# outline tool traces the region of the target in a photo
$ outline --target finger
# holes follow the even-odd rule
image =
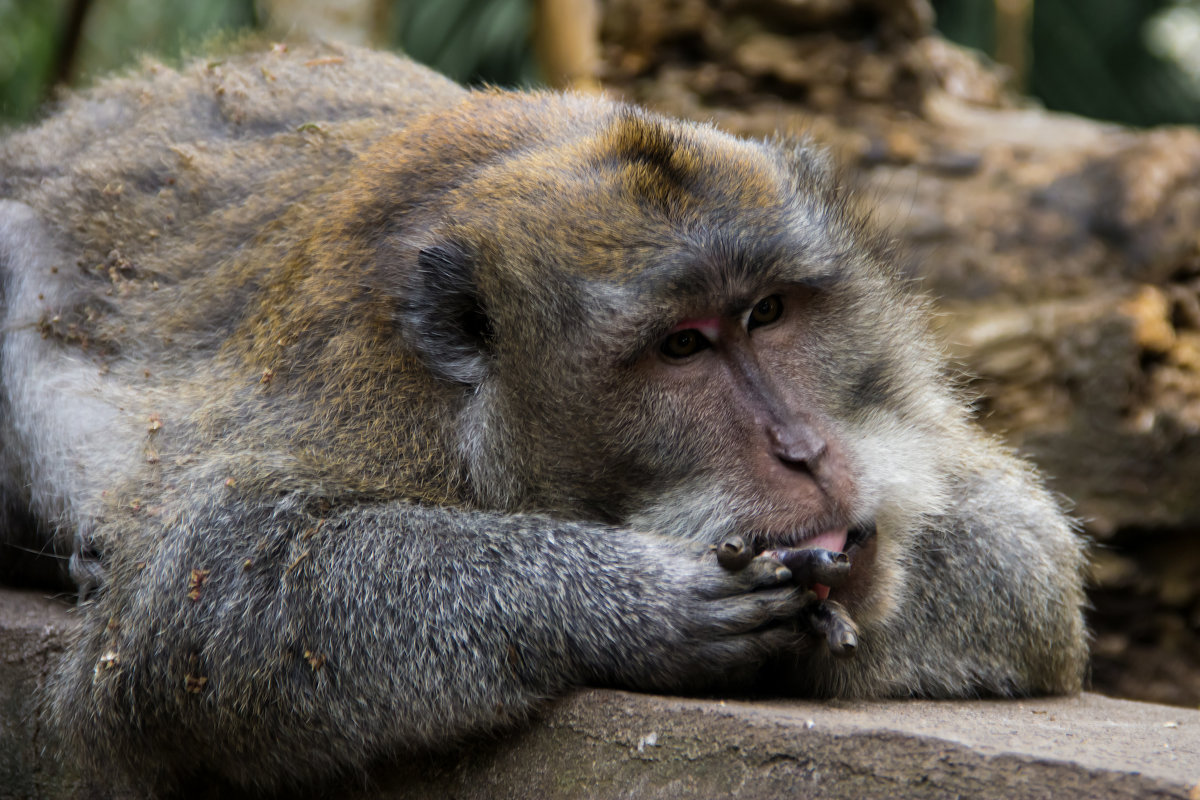
[[[844,584],[849,577],[851,568],[850,558],[845,554],[819,548],[808,548],[804,549],[784,549],[764,551],[762,555],[777,560],[791,570],[795,582],[802,586],[820,584],[834,588]]]
[[[727,635],[747,633],[776,622],[793,621],[798,618],[804,603],[804,594],[792,586],[733,597],[713,602],[711,621],[717,633]]]
[[[858,643],[858,628],[845,608],[834,601],[826,600],[812,607],[809,611],[809,620],[813,628],[824,636],[831,653],[839,658],[849,658],[855,654]]]
[[[774,587],[793,582],[794,576],[793,572],[774,558],[761,556],[753,558],[749,565],[740,576],[746,579],[749,589],[753,591]]]
[[[718,544],[716,550],[718,563],[725,569],[736,572],[746,568],[754,558],[754,553],[740,536],[733,536]]]

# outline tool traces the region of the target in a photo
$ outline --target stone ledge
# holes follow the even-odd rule
[[[525,731],[474,744],[456,756],[414,759],[371,776],[369,790],[358,789],[357,798],[616,798],[801,797],[824,798],[1200,798],[1200,711],[1115,700],[1096,695],[1028,701],[756,702],[686,699],[589,689],[559,702]],[[41,755],[44,745],[33,712],[34,696],[71,623],[65,606],[32,593],[0,589],[0,798],[69,798],[81,796],[77,781]]]

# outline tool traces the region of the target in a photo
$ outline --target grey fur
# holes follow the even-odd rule
[[[303,784],[519,722],[550,698],[584,683],[663,691],[769,686],[817,695],[943,697],[1077,691],[1086,654],[1081,595],[1082,543],[1034,474],[968,423],[924,326],[923,307],[891,272],[886,246],[844,196],[826,156],[809,145],[747,142],[593,98],[467,92],[397,57],[352,50],[295,49],[193,64],[179,73],[153,64],[67,99],[43,122],[0,143],[0,254],[4,291],[1,477],[8,542],[70,551],[84,624],[50,687],[53,721],[101,783],[117,776],[145,792],[169,792],[198,777],[252,790]],[[847,485],[808,512],[765,489],[741,458],[754,431],[723,398],[645,379],[646,358],[674,323],[711,306],[761,298],[776,285],[813,298],[802,344],[765,353],[765,375],[793,391],[775,400],[829,443],[828,471]],[[856,657],[835,661],[798,621],[804,597],[761,558],[736,574],[720,568],[710,548],[729,535],[784,548],[823,529],[865,523],[879,527],[871,570],[843,600],[859,629]]]

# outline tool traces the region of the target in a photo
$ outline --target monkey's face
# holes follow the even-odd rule
[[[626,114],[577,139],[497,160],[449,195],[447,220],[423,255],[423,275],[458,275],[445,284],[471,287],[450,297],[457,333],[438,336],[454,348],[428,346],[425,357],[456,363],[442,372],[471,385],[461,450],[484,504],[595,519],[712,543],[737,532],[760,548],[810,544],[838,550],[855,527],[911,528],[918,516],[938,512],[945,468],[933,443],[957,420],[923,330],[920,303],[901,291],[876,241],[848,207],[818,153],[737,140],[715,132]]]
[[[858,502],[856,471],[832,416],[830,399],[822,396],[819,365],[806,355],[818,348],[817,333],[809,327],[820,313],[821,291],[811,285],[778,281],[722,297],[664,318],[672,327],[652,340],[633,368],[629,389],[642,388],[636,419],[658,420],[658,424],[640,426],[633,449],[645,475],[642,487],[655,487],[670,504],[635,490],[633,515],[648,527],[695,528],[710,536],[724,528],[753,537],[759,547],[794,545],[817,536],[828,549],[841,550]],[[675,505],[691,505],[690,521],[679,520]],[[687,495],[700,495],[703,503],[687,503]],[[703,525],[693,516],[698,509],[706,515]],[[708,486],[696,492],[696,479]]]
[[[932,475],[929,448],[906,435],[930,424],[926,408],[910,406],[921,365],[906,362],[911,335],[880,310],[896,306],[885,285],[853,274],[854,267],[835,257],[822,263],[817,251],[779,236],[745,237],[718,230],[677,240],[672,264],[651,267],[621,293],[608,286],[578,306],[605,309],[543,341],[532,363],[543,370],[535,395],[513,398],[530,427],[522,435],[553,476],[539,485],[538,496],[553,497],[568,486],[558,502],[575,513],[601,513],[618,522],[711,542],[737,532],[760,548],[811,544],[841,550],[850,529],[875,525],[878,516],[918,498],[905,495]]]

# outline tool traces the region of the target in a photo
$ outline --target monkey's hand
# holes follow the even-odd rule
[[[631,613],[611,621],[621,628],[609,634],[622,646],[597,650],[591,657],[600,668],[589,681],[656,691],[679,691],[709,689],[750,680],[752,669],[773,653],[793,648],[798,640],[795,625],[810,597],[792,582],[792,571],[771,557],[753,557],[737,572],[723,568],[708,548],[633,533],[650,552],[641,564],[630,567],[644,588],[630,587]]]
[[[857,650],[859,628],[843,605],[828,599],[829,591],[844,585],[850,576],[852,565],[850,552],[836,552],[818,547],[800,548],[768,549],[755,556],[740,536],[733,536],[714,548],[720,565],[731,572],[738,572],[757,562],[777,563],[791,572],[791,581],[797,586],[812,589],[805,593],[803,613],[799,621],[824,640],[831,653],[839,657],[852,657]]]

